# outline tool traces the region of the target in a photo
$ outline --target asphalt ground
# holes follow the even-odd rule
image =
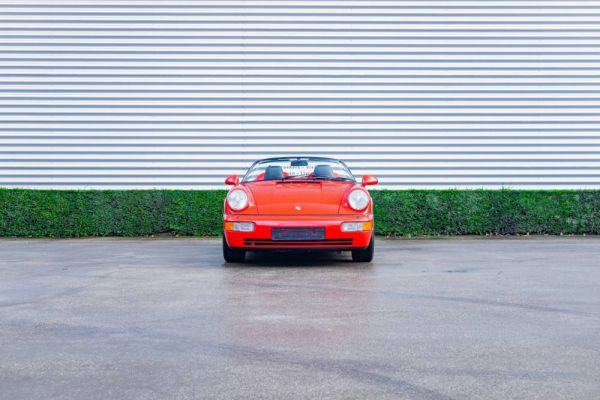
[[[600,238],[459,239],[439,240],[378,240],[374,263],[352,263],[348,254],[321,255],[289,254],[255,257],[244,265],[223,263],[219,240],[169,239],[0,240],[0,399],[342,399],[600,399]]]

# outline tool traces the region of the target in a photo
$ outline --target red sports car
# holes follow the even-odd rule
[[[281,157],[255,161],[241,181],[236,175],[229,176],[225,182],[233,187],[227,194],[224,206],[223,256],[227,262],[244,262],[246,251],[316,250],[351,251],[353,261],[368,262],[372,260],[374,253],[374,225],[372,200],[365,187],[379,183],[376,177],[365,175],[362,179],[362,184],[358,184],[347,166],[341,161],[329,158],[309,157]]]

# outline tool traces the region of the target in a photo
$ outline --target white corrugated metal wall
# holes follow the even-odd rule
[[[508,187],[517,188],[600,188],[600,1],[343,1],[337,0],[149,1],[2,0],[0,6],[0,186],[50,188],[206,188],[221,187],[225,175],[243,172],[253,159],[288,154],[335,156],[347,161],[357,175],[374,173],[386,188]]]

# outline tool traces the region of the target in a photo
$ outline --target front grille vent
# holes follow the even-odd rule
[[[353,246],[353,239],[328,239],[322,240],[280,241],[276,241],[269,239],[255,239],[249,238],[244,240],[244,244],[245,246],[266,248],[271,247],[300,248],[336,248]]]

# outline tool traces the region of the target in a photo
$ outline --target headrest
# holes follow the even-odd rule
[[[265,171],[264,178],[264,180],[281,180],[284,176],[283,170],[281,166],[268,166]]]
[[[317,177],[333,178],[334,177],[333,172],[333,168],[329,165],[316,165],[314,169],[314,176]]]

